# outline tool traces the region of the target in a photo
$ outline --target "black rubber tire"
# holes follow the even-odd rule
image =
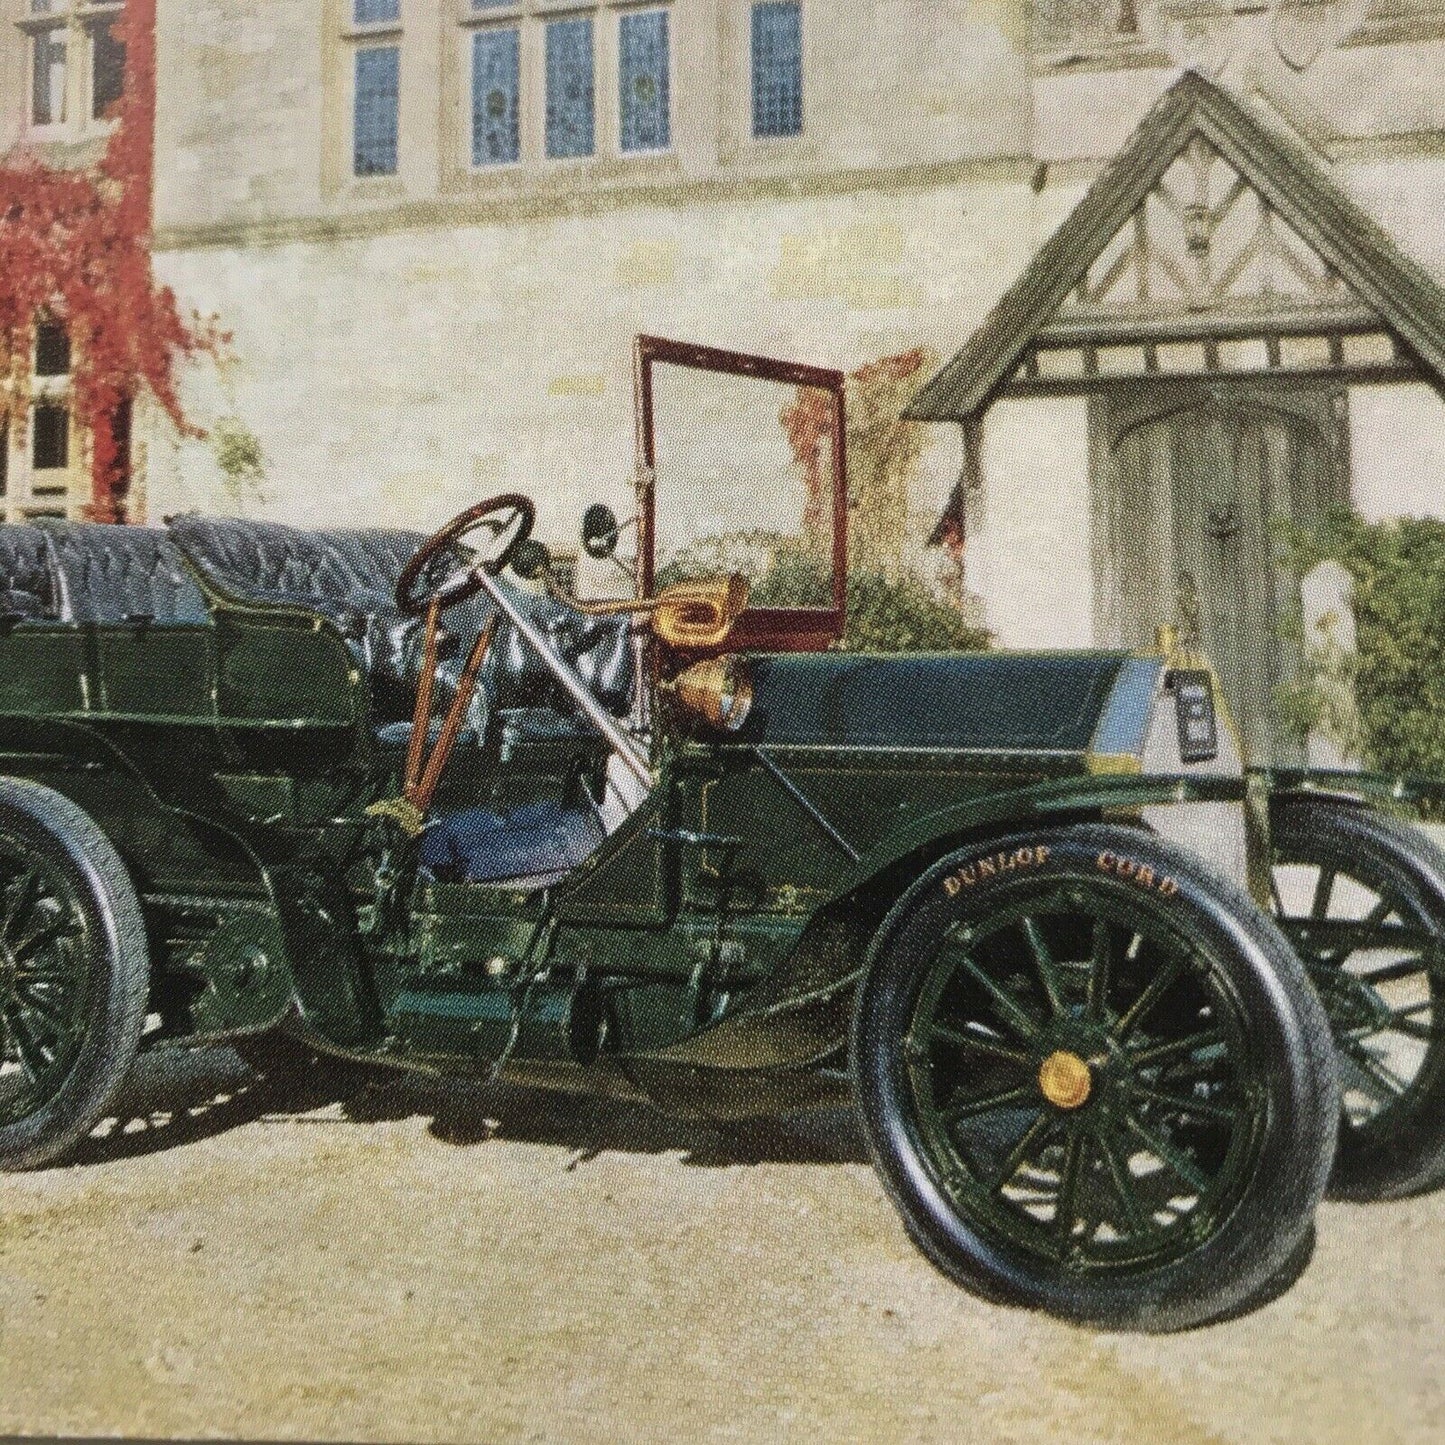
[[[32,781],[0,778],[0,835],[62,873],[72,886],[83,923],[88,990],[80,1046],[61,1084],[49,1099],[32,1112],[0,1127],[0,1170],[36,1169],[61,1159],[103,1119],[131,1069],[145,1020],[149,986],[148,942],[141,907],[128,872],[112,844],[90,816],[65,796]]]
[[[851,1044],[855,1087],[871,1156],[913,1240],[933,1263],[957,1283],[990,1300],[1037,1309],[1103,1329],[1165,1332],[1200,1326],[1248,1305],[1299,1258],[1329,1176],[1337,1136],[1338,1086],[1328,1022],[1296,956],[1273,923],[1240,889],[1216,877],[1185,852],[1142,830],[1103,824],[1051,829],[975,845],[938,862],[900,901],[879,930],[858,996]],[[997,915],[1020,880],[1006,872],[949,894],[942,880],[982,857],[1043,846],[1049,857],[1029,878],[1058,882],[1079,898],[1100,897],[1093,890],[1131,887],[1100,872],[1101,854],[1123,855],[1178,883],[1165,905],[1152,897],[1145,906],[1202,947],[1238,1002],[1265,1096],[1246,1185],[1216,1229],[1181,1254],[1124,1274],[1073,1274],[1061,1268],[1047,1269],[1017,1243],[977,1226],[952,1202],[922,1142],[918,1107],[909,1083],[903,1045],[931,962],[947,929]]]
[[[1386,885],[1412,915],[1410,921],[1445,942],[1445,852],[1418,829],[1358,805],[1322,798],[1289,798],[1275,808],[1271,828],[1276,859],[1282,862],[1322,862],[1367,886]],[[1445,1185],[1445,1041],[1432,1046],[1405,1094],[1373,1126],[1357,1127],[1342,1108],[1339,1144],[1329,1192],[1333,1197],[1361,1201],[1401,1198]],[[1440,1002],[1432,1012],[1432,1026],[1440,1029],[1445,1010],[1444,980],[1431,995]],[[1349,1072],[1341,1059],[1342,1076]]]

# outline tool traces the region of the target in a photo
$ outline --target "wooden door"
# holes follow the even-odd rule
[[[1348,501],[1343,395],[1320,392],[1278,397],[1218,394],[1166,400],[1143,397],[1102,398],[1092,407],[1096,500],[1095,573],[1099,589],[1096,601],[1102,641],[1133,648],[1150,648],[1160,624],[1174,624],[1197,639],[1217,669],[1249,757],[1256,762],[1293,762],[1300,750],[1274,723],[1277,688],[1295,675],[1297,650],[1287,639],[1300,606],[1297,579],[1279,563],[1283,528],[1312,525],[1328,507]]]

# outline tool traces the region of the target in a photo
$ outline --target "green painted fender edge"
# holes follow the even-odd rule
[[[1126,809],[1156,804],[1243,800],[1246,788],[1244,778],[1224,776],[1135,775],[1131,774],[1066,778],[990,794],[927,815],[890,834],[839,878],[838,895],[849,893],[896,862],[929,847],[936,840],[962,838],[1026,826],[1032,820],[1055,823],[1062,817],[1094,815],[1105,809]]]
[[[851,1020],[853,988],[865,972],[884,918],[932,863],[954,848],[1024,829],[1032,823],[1053,825],[1098,817],[1103,810],[1200,801],[1242,801],[1246,782],[1241,777],[1128,775],[1064,779],[997,793],[931,814],[892,834],[841,874],[833,897],[814,913],[787,961],[743,1000],[739,1007],[703,1031],[660,1050],[627,1057],[707,1069],[765,1071],[794,1069],[827,1061],[845,1046]]]

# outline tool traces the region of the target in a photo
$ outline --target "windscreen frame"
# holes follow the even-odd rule
[[[750,607],[739,617],[728,640],[728,649],[797,652],[826,650],[842,638],[846,626],[847,518],[848,512],[845,374],[839,370],[648,335],[637,335],[633,352],[639,489],[637,578],[639,596],[652,597],[656,573],[655,539],[657,467],[654,368],[660,364],[809,388],[827,394],[831,403],[830,463],[832,479],[832,606],[818,608]]]

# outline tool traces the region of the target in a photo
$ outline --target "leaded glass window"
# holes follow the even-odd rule
[[[620,20],[619,35],[620,145],[623,152],[666,149],[670,143],[669,15],[666,9],[625,14]]]
[[[354,21],[358,24],[365,24],[398,21],[400,13],[400,0],[354,0]]]
[[[753,134],[758,137],[798,135],[802,130],[802,72],[801,7],[797,0],[770,0],[752,7],[752,76]]]
[[[545,138],[546,155],[550,158],[588,156],[594,153],[594,83],[593,20],[587,17],[551,22],[546,27],[545,54],[546,90]]]
[[[354,135],[354,173],[358,176],[389,175],[397,171],[399,115],[399,47],[388,46],[359,49],[356,53]]]
[[[48,404],[39,404],[34,409],[32,416],[32,464],[35,471],[63,469],[69,466],[69,412],[65,407]]]
[[[126,46],[116,38],[114,21],[104,20],[95,24],[92,31],[92,117],[103,120],[112,106],[120,99],[124,88],[124,74],[126,59]]]
[[[32,122],[36,125],[61,124],[65,119],[67,39],[64,29],[38,31],[33,37]]]
[[[520,152],[519,102],[519,31],[515,28],[481,30],[473,35],[472,50],[472,164],[478,166],[517,162]]]

